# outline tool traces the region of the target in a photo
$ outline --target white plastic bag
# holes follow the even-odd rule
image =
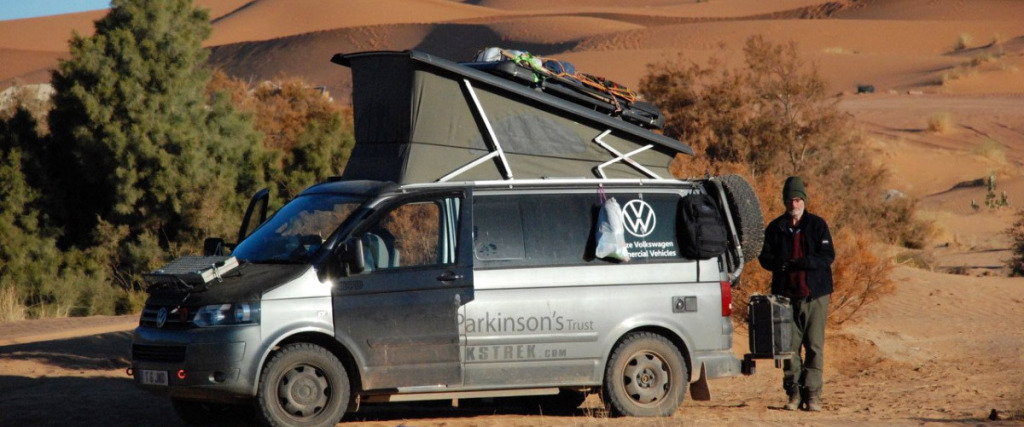
[[[608,198],[603,204],[598,216],[597,243],[595,253],[596,257],[617,260],[624,262],[628,262],[630,258],[626,246],[624,235],[624,227],[622,221],[622,214],[621,207],[614,198]]]

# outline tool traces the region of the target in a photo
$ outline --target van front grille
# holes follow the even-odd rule
[[[141,361],[181,363],[185,361],[186,346],[169,346],[147,345],[133,344],[132,349],[132,359]]]
[[[146,327],[168,329],[185,329],[193,327],[190,314],[194,312],[190,307],[176,307],[152,305],[146,305],[144,308],[140,318],[140,326]],[[166,314],[165,322],[160,326],[158,320],[160,315],[162,309]]]

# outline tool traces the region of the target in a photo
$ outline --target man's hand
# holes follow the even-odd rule
[[[797,259],[784,261],[780,267],[780,271],[785,272],[800,270],[807,270],[809,267],[809,261],[804,257]]]

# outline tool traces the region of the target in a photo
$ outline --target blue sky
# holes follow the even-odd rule
[[[109,8],[110,0],[0,0],[0,21],[5,20],[17,19],[94,10]]]

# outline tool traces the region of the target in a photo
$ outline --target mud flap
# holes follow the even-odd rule
[[[691,399],[695,401],[711,401],[711,394],[707,379],[705,364],[704,366],[703,362],[700,366],[700,374],[698,380],[690,384],[690,391]]]

